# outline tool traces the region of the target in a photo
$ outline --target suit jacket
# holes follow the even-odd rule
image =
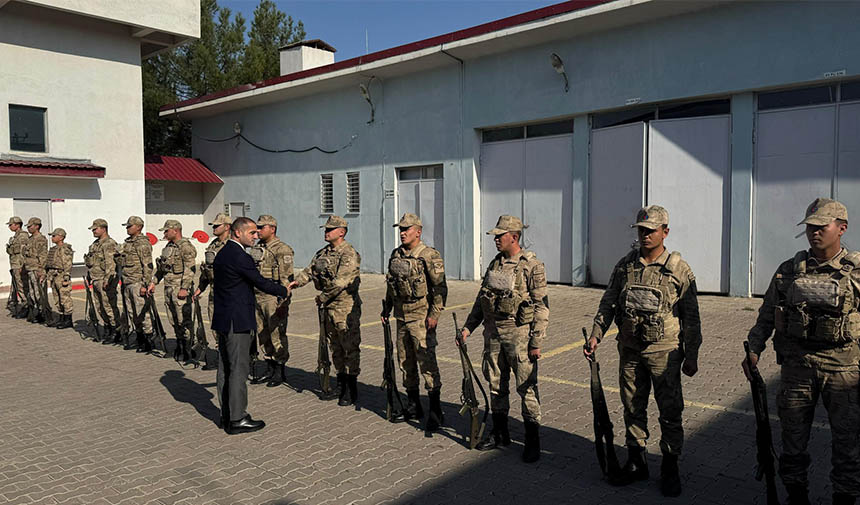
[[[285,287],[261,276],[252,258],[239,244],[231,240],[226,243],[217,254],[214,261],[214,302],[212,322],[212,330],[227,334],[231,329],[235,333],[246,333],[256,329],[254,287],[266,293],[280,297],[287,298],[287,291]]]

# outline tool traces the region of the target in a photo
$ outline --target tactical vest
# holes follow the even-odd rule
[[[387,282],[393,290],[396,298],[408,300],[417,300],[426,297],[428,293],[428,285],[426,275],[426,264],[423,258],[417,257],[418,255],[426,246],[420,244],[413,252],[412,256],[399,257],[392,254],[389,262]]]
[[[19,241],[17,241],[17,235],[13,235],[9,240],[6,246],[6,253],[10,256],[14,256],[22,254],[23,244]]]
[[[60,255],[58,254],[59,250],[59,247],[53,247],[48,251],[46,265],[46,269],[51,270],[61,270],[62,268]]]
[[[99,258],[100,244],[100,239],[98,239],[89,246],[88,251],[84,256],[85,266],[90,269],[96,265],[98,260],[104,261],[103,257]]]
[[[264,246],[255,246],[250,250],[251,255],[254,260],[262,277],[272,280],[276,282],[280,281],[280,275],[279,264],[276,256],[271,250]]]
[[[782,278],[785,297],[775,309],[775,330],[790,339],[819,344],[842,345],[860,337],[860,315],[856,308],[856,297],[851,278],[852,271],[860,265],[860,252],[850,252],[841,259],[842,268],[836,272],[807,273],[808,251],[800,251],[794,256],[792,276]]]
[[[123,249],[121,254],[123,258],[123,266],[133,268],[143,263],[144,258],[139,258],[138,247],[138,243],[142,240],[146,240],[148,244],[148,239],[142,235],[137,235],[133,240],[124,242]]]
[[[174,244],[169,244],[165,246],[158,260],[160,270],[166,274],[173,274],[178,275],[184,273],[184,264],[181,251],[181,247],[186,242],[190,242],[184,238]]]
[[[622,310],[620,330],[622,334],[636,337],[646,343],[658,342],[664,338],[677,336],[680,330],[680,321],[674,313],[673,308],[678,299],[676,289],[672,279],[680,264],[681,256],[679,252],[671,252],[657,279],[648,283],[637,281],[634,266],[639,254],[637,249],[631,253],[626,264],[626,283],[620,297],[620,306]]]
[[[534,308],[527,290],[524,272],[527,263],[537,256],[531,251],[523,251],[513,271],[508,271],[488,269],[483,281],[479,296],[485,312],[489,311],[498,319],[515,318],[517,326],[531,323],[534,319]]]
[[[327,255],[319,254],[314,260],[311,266],[311,276],[313,280],[315,289],[323,291],[336,276],[339,263],[339,253],[332,251],[335,254]]]

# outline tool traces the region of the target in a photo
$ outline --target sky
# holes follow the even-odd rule
[[[466,28],[527,11],[558,3],[563,0],[372,0],[303,0],[299,1],[273,0],[283,12],[304,23],[308,39],[321,39],[336,48],[335,61],[346,60],[369,52],[373,52]],[[219,0],[219,5],[241,12],[246,19],[246,26],[249,30],[257,0]]]

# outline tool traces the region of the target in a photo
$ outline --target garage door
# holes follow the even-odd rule
[[[849,227],[847,232],[843,237],[843,244],[848,248],[854,250],[860,250],[860,103],[853,103],[849,104],[841,104],[838,109],[839,124],[838,139],[838,156],[836,190],[836,197],[848,206],[849,216]]]
[[[500,214],[520,215],[529,227],[524,233],[523,241],[526,248],[535,252],[545,264],[548,282],[572,283],[572,162],[572,135],[565,135],[543,136],[482,144],[480,164],[481,214],[481,260],[483,269],[497,253],[492,237],[483,234],[495,225]]]

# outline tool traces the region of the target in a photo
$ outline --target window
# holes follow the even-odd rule
[[[719,99],[706,101],[677,104],[660,105],[658,108],[658,115],[660,119],[670,119],[698,117],[716,115],[725,115],[730,114],[730,108],[731,104],[730,99]]]
[[[563,121],[533,125],[528,125],[526,128],[526,133],[528,138],[555,135],[568,134],[573,133],[573,120],[566,120]]]
[[[832,103],[836,101],[836,85],[831,86],[823,86],[808,88],[793,89],[789,90],[766,93],[762,93],[758,95],[758,110],[765,110],[778,108],[797,107],[819,104]]]
[[[860,100],[860,81],[853,81],[841,84],[841,95],[840,97],[841,101],[847,101]]]
[[[9,111],[10,133],[10,147],[12,150],[33,152],[46,152],[45,129],[45,117],[46,109],[44,108],[9,104]]]
[[[360,212],[360,172],[347,172],[346,176],[347,188],[346,194],[347,198],[347,213],[356,214]]]
[[[524,138],[524,128],[521,126],[518,127],[502,128],[501,129],[485,130],[482,133],[482,142],[494,142],[512,140]]]
[[[443,166],[440,164],[436,165],[422,166],[417,167],[401,168],[398,169],[398,178],[400,182],[407,181],[428,180],[439,179],[443,179]]]
[[[631,109],[626,109],[592,115],[592,128],[596,129],[640,122],[647,122],[656,119],[656,111],[654,107],[650,107],[646,109],[641,108]]]
[[[320,208],[322,214],[334,214],[333,182],[333,174],[320,174]]]

